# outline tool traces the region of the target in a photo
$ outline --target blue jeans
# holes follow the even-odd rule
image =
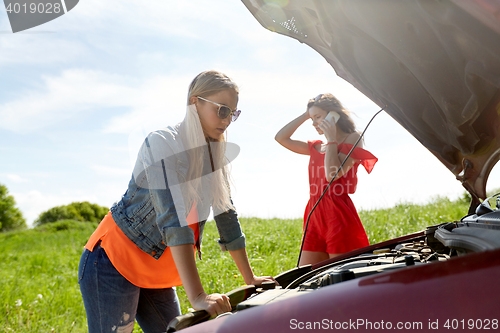
[[[170,321],[181,313],[178,298],[174,288],[158,289],[149,289],[137,287],[124,278],[114,267],[110,261],[105,251],[98,243],[92,252],[85,248],[80,259],[78,277],[87,317],[89,333],[120,332],[127,333],[133,331],[136,318],[142,330],[146,333],[165,332]]]

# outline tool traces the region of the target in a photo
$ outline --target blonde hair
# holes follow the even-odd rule
[[[188,104],[187,111],[185,118],[181,123],[179,133],[187,153],[189,163],[187,177],[188,180],[187,185],[187,202],[190,206],[193,200],[200,203],[200,192],[208,193],[202,189],[201,176],[202,178],[204,160],[206,153],[211,154],[209,157],[213,162],[213,168],[210,180],[210,186],[209,193],[211,198],[214,216],[234,208],[231,202],[229,180],[230,174],[228,166],[228,161],[225,155],[226,147],[226,140],[223,134],[218,140],[205,138],[199,117],[195,105],[190,103],[191,98],[196,96],[205,97],[215,94],[221,91],[231,89],[238,95],[239,90],[236,84],[226,75],[217,71],[212,70],[199,73],[193,80],[189,86],[187,104]]]
[[[343,132],[348,133],[353,133],[357,130],[354,122],[350,116],[350,111],[348,111],[336,97],[329,93],[324,94],[320,94],[315,98],[309,100],[307,106],[307,110],[314,106],[316,106],[327,112],[334,111],[338,113],[340,117],[337,124]]]

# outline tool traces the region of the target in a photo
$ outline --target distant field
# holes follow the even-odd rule
[[[0,332],[86,332],[86,318],[77,281],[78,262],[84,245],[97,224],[69,221],[61,221],[30,230],[0,234]],[[259,275],[275,275],[296,266],[302,227],[302,219],[287,220],[275,219],[241,218],[242,228],[247,237],[247,248],[250,261],[255,273]],[[437,198],[425,205],[400,204],[392,208],[359,212],[371,244],[424,229],[428,226],[459,219],[467,212],[468,204],[466,200],[451,201],[445,198]],[[229,254],[221,252],[215,241],[218,237],[214,221],[206,223],[203,247],[203,260],[198,262],[198,267],[206,293],[226,292],[245,284]],[[187,311],[190,305],[181,286],[178,291],[183,313]],[[141,332],[137,325],[134,332]]]

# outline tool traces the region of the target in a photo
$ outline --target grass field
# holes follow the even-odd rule
[[[60,221],[37,228],[23,231],[0,234],[0,332],[86,332],[86,318],[77,281],[78,262],[84,245],[97,224],[69,221]],[[275,219],[241,218],[242,228],[247,237],[247,249],[250,261],[255,273],[259,275],[275,275],[296,266],[302,227],[302,219],[287,220]],[[463,199],[451,201],[446,198],[436,198],[426,205],[400,204],[392,208],[359,212],[371,244],[424,229],[428,226],[459,219],[467,212],[468,202]],[[224,293],[245,284],[229,254],[221,252],[215,241],[218,237],[214,221],[206,223],[203,248],[203,260],[197,262],[204,287],[207,293],[217,292]],[[178,290],[182,311],[186,312],[189,307],[184,291],[181,286]],[[137,324],[134,332],[141,332]]]

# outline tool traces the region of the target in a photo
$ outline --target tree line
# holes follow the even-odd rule
[[[34,227],[61,220],[74,220],[84,222],[100,222],[104,216],[108,213],[109,208],[86,202],[75,202],[65,205],[54,207],[40,214],[38,218],[34,222]],[[6,186],[0,183],[0,232],[23,229],[27,228],[26,220],[23,216],[22,212],[16,207],[16,203],[14,197],[10,195]]]

